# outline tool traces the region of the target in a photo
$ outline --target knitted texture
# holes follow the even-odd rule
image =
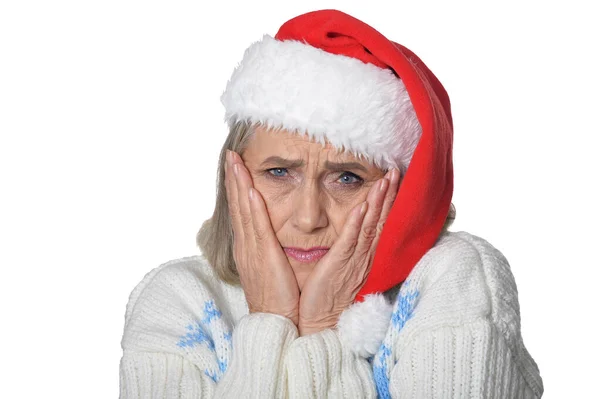
[[[543,392],[543,386],[537,365],[526,350],[521,337],[519,307],[515,282],[506,258],[487,241],[465,232],[445,232],[422,258],[394,296],[392,312],[386,333],[375,355],[366,358],[342,340],[337,329],[328,329],[300,338],[295,325],[286,317],[265,313],[249,313],[243,290],[220,281],[202,256],[194,256],[170,261],[149,272],[131,293],[126,309],[120,368],[120,398],[246,398],[443,398],[540,398]]]

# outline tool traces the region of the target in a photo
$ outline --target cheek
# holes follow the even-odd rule
[[[292,196],[290,192],[284,192],[280,189],[275,188],[269,184],[262,184],[258,181],[254,181],[254,187],[262,194],[273,229],[276,232],[280,230],[291,216],[293,205]]]
[[[329,222],[338,235],[340,234],[347,219],[347,218],[354,206],[363,201],[355,201],[333,202],[333,200],[328,208],[327,206],[327,211]]]
[[[330,223],[338,234],[342,231],[344,225],[349,215],[354,208],[366,200],[370,188],[364,186],[357,190],[352,191],[350,190],[341,192],[333,190],[329,190],[327,194],[328,198],[326,209]]]

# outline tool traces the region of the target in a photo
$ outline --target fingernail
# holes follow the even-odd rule
[[[362,205],[360,209],[360,216],[363,216],[366,212],[368,204],[365,200]]]
[[[237,163],[233,165],[233,166],[234,173],[237,177],[239,173],[239,163],[238,165]]]
[[[253,188],[249,188],[249,199],[252,200],[254,199],[254,192]]]
[[[380,182],[379,191],[383,191],[387,188],[387,184],[389,180],[384,178]]]

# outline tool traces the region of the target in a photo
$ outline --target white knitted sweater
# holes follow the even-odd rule
[[[353,305],[343,313],[336,329],[329,329],[300,338],[294,324],[286,317],[265,313],[249,314],[243,290],[220,281],[202,256],[193,256],[171,261],[150,271],[131,293],[126,310],[120,369],[120,398],[129,398],[470,398],[540,398],[544,389],[538,367],[525,348],[520,333],[520,319],[516,285],[506,258],[487,241],[465,232],[445,232],[423,257],[400,288],[369,297],[362,303]]]

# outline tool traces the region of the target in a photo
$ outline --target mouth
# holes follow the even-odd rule
[[[307,249],[288,247],[284,247],[285,253],[290,257],[300,262],[305,263],[310,263],[318,261],[320,259],[328,252],[329,248],[327,247],[315,247]]]

